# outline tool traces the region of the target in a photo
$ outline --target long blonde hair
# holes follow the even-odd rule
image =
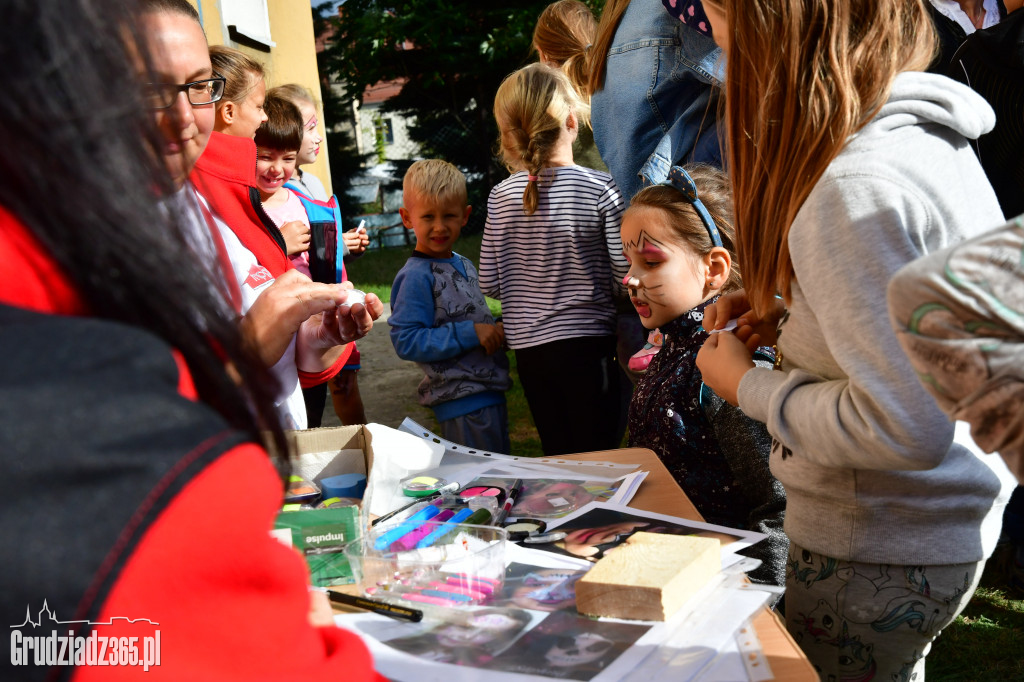
[[[849,137],[869,122],[888,99],[893,79],[901,71],[926,69],[935,51],[936,39],[924,0],[704,0],[725,12],[728,27],[713,27],[716,35],[728,29],[728,45],[725,108],[727,165],[733,182],[738,259],[744,264],[744,280],[753,309],[763,315],[777,293],[789,300],[793,271],[787,239],[792,222],[817,181],[846,144]]]
[[[578,93],[585,101],[589,99],[588,87],[589,73],[587,57],[596,34],[597,22],[588,6],[579,0],[558,0],[545,8],[539,16],[533,35],[533,46],[543,53],[545,59],[565,71]]]
[[[526,170],[531,177],[537,178],[549,160],[570,115],[574,114],[581,125],[589,120],[589,106],[582,101],[564,71],[541,63],[533,63],[507,76],[496,93],[494,104],[494,115],[500,131],[499,144],[504,161],[511,172]],[[536,211],[538,200],[537,180],[529,180],[523,195],[524,212],[530,216]]]

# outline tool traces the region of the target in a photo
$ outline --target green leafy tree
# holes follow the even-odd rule
[[[370,154],[360,154],[352,136],[344,126],[334,130],[334,123],[351,119],[352,96],[346,94],[341,96],[334,91],[329,80],[328,56],[324,51],[317,55],[319,72],[321,77],[321,94],[324,113],[326,134],[324,142],[328,155],[333,190],[338,199],[340,212],[346,229],[354,225],[353,218],[363,212],[361,204],[346,192],[352,185],[352,180],[360,173]],[[330,1],[313,7],[314,33],[319,36],[328,31],[335,12],[335,4]]]
[[[493,99],[503,77],[532,60],[531,41],[536,18],[550,0],[515,0],[495,3],[464,0],[347,0],[334,20],[336,31],[330,47],[325,51],[321,74],[327,72],[340,79],[351,93],[362,93],[366,87],[382,81],[406,79],[400,93],[385,104],[385,110],[416,117],[409,135],[422,146],[424,156],[442,157],[460,167],[470,178],[470,202],[477,208],[473,227],[481,227],[488,193],[492,186],[508,175],[496,156],[497,129],[492,114]]]

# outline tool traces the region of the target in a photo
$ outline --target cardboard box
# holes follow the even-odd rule
[[[353,583],[352,569],[341,549],[349,542],[358,538],[365,523],[365,516],[352,508],[341,508],[290,512],[281,512],[275,523],[275,528],[290,531],[291,544],[304,555],[309,566],[313,584],[322,587]],[[349,473],[368,474],[373,463],[372,434],[362,425],[286,432],[290,449],[293,472],[319,485],[323,478]]]
[[[285,432],[290,447],[298,461],[299,467],[312,461],[309,457],[317,453],[334,452],[335,454],[325,469],[321,470],[313,480],[319,484],[319,480],[325,477],[349,473],[361,473],[369,475],[373,462],[372,433],[363,425],[321,428]]]

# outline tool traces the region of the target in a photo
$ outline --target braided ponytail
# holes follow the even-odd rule
[[[582,102],[565,73],[546,64],[534,63],[508,76],[499,88],[495,98],[494,115],[500,130],[499,142],[504,162],[511,172],[526,171],[529,176],[523,196],[524,213],[531,215],[537,210],[539,195],[538,183],[570,115],[583,119],[589,115],[589,107]]]

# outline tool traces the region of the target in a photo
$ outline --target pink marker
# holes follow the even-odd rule
[[[450,585],[456,585],[463,589],[469,589],[478,591],[488,595],[492,594],[495,590],[496,582],[485,578],[477,578],[461,575],[447,577],[446,582]]]
[[[488,595],[481,591],[474,590],[456,583],[434,581],[429,584],[435,588],[470,597],[474,599],[482,600],[486,599]]]

